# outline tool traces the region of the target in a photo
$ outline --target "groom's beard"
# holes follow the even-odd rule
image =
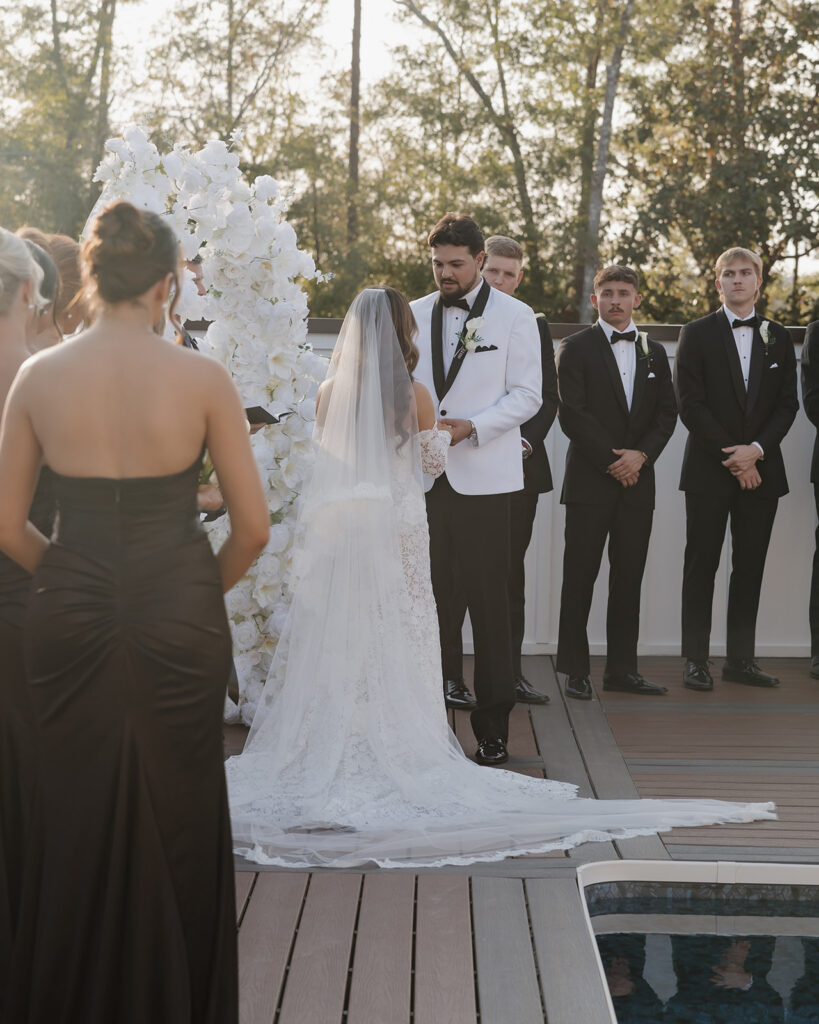
[[[473,281],[467,286],[462,288],[460,287],[444,289],[444,284],[448,282],[456,284],[454,279],[442,279],[439,288],[439,293],[442,299],[449,301],[460,299],[474,289],[481,279],[480,274],[477,274]]]

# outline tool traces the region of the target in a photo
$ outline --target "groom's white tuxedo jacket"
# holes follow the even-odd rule
[[[411,306],[418,325],[417,343],[420,357],[413,377],[430,390],[438,417],[469,419],[476,425],[478,446],[467,439],[449,449],[446,475],[455,492],[471,495],[513,492],[523,488],[522,451],[520,426],[537,412],[542,402],[541,357],[539,333],[533,310],[520,301],[492,287],[482,314],[483,320],[475,332],[477,344],[459,357],[457,351],[444,381],[440,352],[436,374],[433,317],[440,293],[435,292],[412,302]],[[426,477],[425,486],[429,490],[434,481]]]

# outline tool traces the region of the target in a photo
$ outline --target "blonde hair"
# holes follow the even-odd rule
[[[750,262],[754,267],[757,273],[757,276],[761,279],[763,275],[763,266],[761,258],[749,249],[742,247],[732,247],[722,253],[718,258],[715,265],[715,276],[718,278],[725,266],[736,260],[741,259]]]
[[[502,258],[508,258],[516,260],[522,264],[524,257],[524,252],[523,248],[516,240],[506,236],[494,236],[494,235],[485,240],[485,251],[487,256],[493,255]]]
[[[30,280],[34,282],[35,290],[32,300],[38,309],[46,305],[41,293],[41,286],[43,279],[43,271],[31,254],[25,241],[5,229],[0,228],[0,315],[8,315],[21,284]]]

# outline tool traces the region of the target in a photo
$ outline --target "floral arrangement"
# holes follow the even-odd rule
[[[319,277],[311,256],[298,248],[295,232],[285,219],[286,201],[276,180],[265,174],[249,185],[243,178],[234,146],[241,140],[237,133],[229,144],[214,139],[196,153],[178,145],[163,155],[140,128],[133,126],[106,143],[106,154],[94,176],[104,187],[91,217],[110,202],[120,198],[164,215],[177,233],[185,259],[200,254],[206,295],[199,298],[191,281],[183,285],[177,309],[183,319],[207,319],[211,323],[198,347],[226,365],[247,407],[263,406],[274,415],[290,412],[280,423],[267,425],[250,438],[266,490],[272,524],[269,544],[244,579],[226,596],[239,684],[239,704],[226,704],[226,720],[251,723],[288,609],[289,597],[287,588],[295,526],[295,503],[312,461],[315,382],[323,378],[327,363],[307,345],[307,300],[298,279]],[[208,525],[213,545],[218,548],[228,532],[227,516]]]

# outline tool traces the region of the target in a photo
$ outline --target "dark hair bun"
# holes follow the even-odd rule
[[[179,262],[179,249],[177,241],[169,225],[156,213],[139,209],[124,200],[107,206],[96,219],[82,250],[83,276],[89,290],[104,302],[112,304],[138,298],[169,273],[177,274]]]

